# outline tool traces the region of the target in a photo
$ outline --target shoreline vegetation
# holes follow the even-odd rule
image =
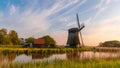
[[[50,52],[57,53],[63,53],[77,51],[100,51],[107,52],[105,51],[114,52],[120,51],[120,48],[116,47],[88,47],[74,48],[68,48],[62,47],[48,48],[23,48],[23,47],[19,45],[14,46],[10,45],[12,46],[4,45],[0,45],[0,52],[11,53],[17,53],[18,52],[23,53],[27,53],[25,52],[30,53],[43,53],[41,52],[45,53],[46,51],[46,53]]]
[[[19,62],[13,63],[13,62],[6,64],[0,64],[0,68],[119,68],[120,66],[120,60],[119,58],[113,59],[115,58],[111,59],[87,59],[83,61],[84,60],[75,59],[74,57],[74,60],[62,60],[58,59],[50,61],[49,60],[45,61],[32,62],[24,63],[17,63]],[[101,51],[105,52],[106,51],[111,52],[109,51],[113,52],[120,51],[120,48],[108,47],[89,47],[73,48],[58,47],[54,48],[24,48],[17,46],[15,46],[7,47],[7,45],[5,46],[0,46],[0,53],[4,53],[5,55],[10,54],[16,53],[17,54],[22,54],[24,53],[29,55],[32,54],[36,53],[39,54],[43,54],[48,56],[54,54],[70,53],[72,53],[78,51],[95,51],[93,52]]]
[[[120,59],[111,59],[113,60],[109,59],[111,60],[107,59],[94,59],[83,61],[78,61],[77,59],[73,61],[67,60],[59,60],[57,59],[53,61],[44,61],[40,62],[42,61],[37,62],[33,62],[23,63],[25,64],[21,63],[11,63],[7,65],[1,65],[1,68],[3,67],[3,68],[7,67],[8,68],[119,68],[120,66]]]
[[[18,45],[16,46],[0,46],[0,52],[2,52],[6,54],[9,53],[15,53],[19,54],[24,53],[30,54],[35,53],[43,54],[44,53],[49,54],[53,54],[57,53],[55,54],[60,53],[68,53],[78,51],[88,51],[101,52],[99,51],[106,52],[115,52],[120,51],[120,48],[114,47],[88,47],[74,48],[67,48],[63,47],[49,48],[23,48]]]
[[[59,53],[57,54],[62,53],[68,53],[78,51],[93,51],[93,48],[84,47],[80,48],[1,48],[0,46],[0,52],[7,54],[8,53],[15,53],[19,54],[24,53],[31,54],[32,53],[45,54],[56,54]]]

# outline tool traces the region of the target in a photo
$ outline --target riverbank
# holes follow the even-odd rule
[[[105,51],[114,52],[120,51],[120,47],[95,47],[94,50],[97,51],[102,51],[107,52]]]
[[[69,52],[82,51],[89,51],[102,52],[115,52],[120,51],[120,48],[112,47],[88,47],[74,48],[67,48],[63,47],[51,48],[27,48],[17,47],[19,46],[14,47],[10,46],[12,47],[0,47],[0,52],[7,53],[29,53],[27,54],[32,53],[40,53],[38,54],[44,53],[48,54],[49,53],[64,53],[68,52],[69,54]]]
[[[119,68],[120,66],[120,59],[110,59],[112,60],[108,59],[107,60],[103,59],[96,59],[83,61],[74,60],[76,61],[64,60],[57,60],[57,59],[53,61],[48,61],[38,62],[24,63],[26,64],[14,63],[9,64],[5,67],[10,68]],[[1,67],[4,67],[4,65],[1,65]]]
[[[19,54],[24,53],[30,54],[31,53],[35,53],[44,54],[42,53],[47,54],[61,53],[66,53],[78,51],[91,51],[95,48],[81,47],[83,48],[0,48],[0,52],[7,54],[10,53],[15,53]]]

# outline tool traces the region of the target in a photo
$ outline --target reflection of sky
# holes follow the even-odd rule
[[[26,37],[31,36],[38,37],[49,34],[50,35],[55,38],[55,39],[57,42],[57,44],[66,44],[67,36],[67,29],[71,28],[72,27],[77,27],[76,18],[75,14],[78,13],[79,13],[80,21],[85,23],[86,27],[87,28],[83,29],[83,35],[86,45],[96,45],[100,42],[107,40],[120,40],[119,38],[120,32],[118,29],[120,28],[120,10],[119,8],[120,4],[120,0],[31,0],[33,1],[25,0],[0,0],[0,29],[3,28],[7,28],[8,30],[15,29],[18,33],[20,37]]]
[[[22,62],[20,63],[26,62],[30,62],[32,60],[32,56],[28,56],[24,54],[22,54],[18,56],[14,59],[13,63],[14,62]]]
[[[120,58],[120,56],[119,52],[114,53],[116,52],[94,52],[90,51],[88,52],[81,52],[80,60],[81,59],[88,59],[101,58],[107,58],[105,59],[110,58]]]
[[[45,57],[44,55],[44,58],[41,58],[37,59],[39,58],[35,59],[36,58],[32,59],[32,56],[28,56],[24,54],[22,54],[18,56],[14,59],[13,63],[14,61],[16,63],[17,62],[21,63],[32,62],[45,61],[52,61],[58,59],[64,60],[67,59],[66,56],[66,54],[56,54],[49,56],[51,57]]]
[[[49,57],[51,60],[55,59],[53,60],[57,59],[61,59],[63,60],[67,59],[66,54],[56,54]]]

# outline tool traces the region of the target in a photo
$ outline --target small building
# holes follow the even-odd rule
[[[24,45],[26,42],[24,38],[19,38],[20,45]]]
[[[34,39],[33,47],[38,48],[44,48],[48,47],[46,44],[44,39]]]

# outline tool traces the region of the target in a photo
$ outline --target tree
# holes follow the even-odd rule
[[[3,44],[4,40],[4,36],[1,32],[0,30],[0,44]]]
[[[34,43],[34,38],[32,37],[28,37],[30,38],[25,39],[26,43]]]
[[[10,40],[13,45],[18,45],[19,43],[18,35],[16,31],[12,30],[11,30],[9,34],[9,36]]]
[[[52,47],[56,45],[56,41],[51,37],[49,35],[45,35],[47,36],[44,36],[41,38],[38,39],[44,39],[47,45],[53,46]]]
[[[5,45],[5,44],[9,44],[8,36],[7,33],[7,29],[4,28],[0,30],[0,44]]]
[[[7,30],[8,29],[3,28],[1,29],[0,30],[0,44],[3,45],[13,45],[11,44],[16,45],[19,43],[17,32],[13,30],[10,31],[8,35]]]
[[[114,40],[112,41],[106,41],[103,43],[101,43],[100,47],[102,45],[104,47],[120,47],[120,41]]]

